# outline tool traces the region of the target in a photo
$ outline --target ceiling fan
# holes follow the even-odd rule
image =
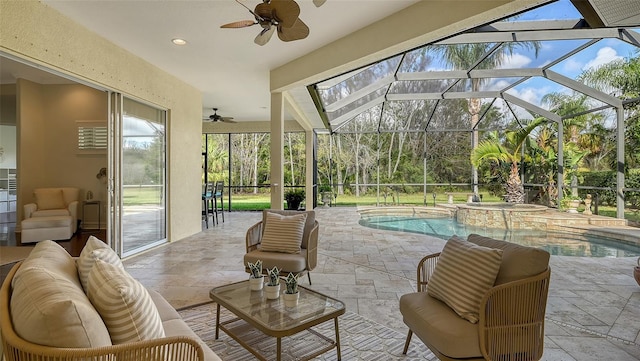
[[[254,16],[255,20],[242,20],[222,25],[221,28],[242,28],[260,24],[262,28],[261,32],[255,37],[254,42],[259,45],[265,45],[271,38],[273,33],[277,31],[278,36],[281,40],[286,42],[298,40],[306,38],[309,34],[309,27],[299,18],[300,10],[299,5],[293,0],[263,0],[263,2],[257,5],[253,11],[238,0],[235,0],[248,10]],[[314,0],[315,6],[319,6],[327,0]]]
[[[213,122],[221,122],[232,123],[236,123],[236,121],[233,121],[234,117],[225,117],[218,115],[217,116],[217,112],[218,108],[212,108],[214,112],[215,113],[211,115],[207,118],[202,119],[207,120]]]

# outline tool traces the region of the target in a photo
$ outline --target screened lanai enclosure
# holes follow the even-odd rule
[[[564,199],[591,196],[602,214],[639,220],[640,195],[640,3],[636,1],[582,2],[565,0],[556,2],[405,52],[327,80],[307,86],[326,127],[314,131],[314,155],[304,155],[304,133],[286,133],[285,138],[285,183],[292,188],[305,185],[304,156],[314,156],[314,183],[318,195],[315,205],[325,193],[330,204],[431,204],[445,200],[445,193],[451,193],[464,202],[470,193],[475,200],[537,203],[560,208]],[[233,151],[235,135],[206,135],[207,177],[223,176],[238,191],[260,193],[263,185],[269,185],[268,134],[244,134],[248,147]],[[225,155],[227,161],[217,162],[212,159]]]

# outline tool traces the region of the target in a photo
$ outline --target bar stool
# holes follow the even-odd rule
[[[215,189],[213,193],[213,205],[214,205],[213,209],[215,216],[215,221],[218,225],[218,211],[220,211],[222,215],[222,219],[224,224],[224,196],[223,198],[224,190],[224,181],[215,181]],[[218,206],[218,198],[220,201],[220,206]]]

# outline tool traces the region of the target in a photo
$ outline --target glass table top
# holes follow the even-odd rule
[[[277,331],[283,331],[293,329],[305,324],[332,318],[344,313],[345,305],[340,301],[301,286],[298,287],[300,295],[298,305],[294,307],[285,307],[283,295],[284,288],[281,284],[281,295],[278,299],[272,300],[267,299],[265,290],[255,291],[250,290],[248,281],[244,281],[214,288],[210,292],[210,297],[221,305],[241,318],[251,320],[270,330]]]

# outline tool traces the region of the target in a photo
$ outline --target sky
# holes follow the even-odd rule
[[[604,39],[551,67],[550,69],[574,80],[586,70],[592,69],[616,60],[638,55],[638,48],[625,42],[615,39]],[[532,50],[520,49],[505,61],[503,68],[526,68],[543,66],[566,53],[588,42],[588,40],[568,40],[564,41],[547,41],[541,42],[541,48],[537,57]],[[508,92],[529,102],[547,108],[540,102],[543,96],[551,92],[572,93],[570,89],[543,78],[536,77],[519,85]],[[517,20],[545,20],[578,19],[582,18],[581,14],[575,9],[569,0],[561,0],[521,15]],[[597,101],[595,106],[603,105]]]

